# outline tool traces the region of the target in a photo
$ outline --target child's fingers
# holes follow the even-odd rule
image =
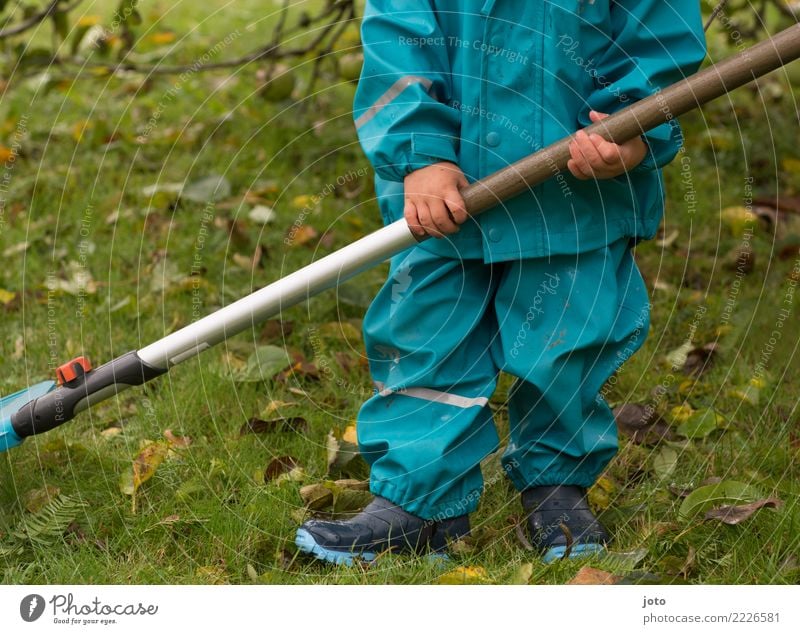
[[[406,198],[404,209],[404,217],[409,227],[413,234],[420,237],[424,236],[426,232],[420,221],[416,205],[412,200]]]
[[[420,224],[424,229],[425,233],[433,237],[442,237],[442,236],[432,219],[430,210],[427,203],[424,201],[417,201],[415,204],[417,211]]]
[[[455,233],[459,231],[459,227],[454,220],[446,204],[441,200],[431,200],[428,205],[431,214],[431,218],[439,231],[443,235]]]
[[[602,170],[605,166],[605,162],[600,155],[595,145],[587,134],[583,131],[579,131],[575,138],[578,148],[586,163],[582,168],[587,172],[587,167],[590,174],[594,175],[597,170]]]
[[[574,159],[570,159],[567,164],[569,170],[577,179],[582,180],[587,180],[591,178],[582,171]]]
[[[571,157],[571,161],[569,161],[568,166],[573,175],[580,179],[585,180],[591,178],[592,175],[586,160],[578,146],[577,141],[570,144],[569,149]]]
[[[449,210],[450,213],[457,224],[463,224],[469,218],[464,201],[459,191],[455,188],[445,192],[444,198],[445,204]]]
[[[590,138],[594,145],[596,150],[603,161],[606,164],[610,167],[618,167],[622,165],[623,161],[621,151],[621,147],[617,144],[607,141],[598,135],[591,135]]]
[[[591,110],[589,114],[591,122],[596,122],[604,119],[611,115],[609,115],[605,113],[601,113],[596,111]]]

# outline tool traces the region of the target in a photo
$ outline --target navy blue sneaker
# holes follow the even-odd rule
[[[575,558],[602,553],[610,540],[610,536],[600,524],[592,512],[587,501],[585,489],[577,486],[563,486],[553,486],[533,487],[522,492],[522,504],[526,514],[528,527],[533,546],[542,553],[543,560],[547,563],[566,557]]]
[[[342,521],[308,520],[298,529],[295,542],[299,549],[329,563],[350,565],[357,557],[368,562],[374,560],[379,553],[387,551],[395,553],[407,552],[419,554],[426,552],[442,553],[449,542],[468,536],[470,532],[468,516],[462,516],[442,521],[425,520],[409,513],[384,498],[376,496],[373,500],[361,513],[350,519]]]

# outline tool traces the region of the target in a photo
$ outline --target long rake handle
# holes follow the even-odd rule
[[[169,368],[230,337],[280,312],[342,282],[416,244],[417,240],[404,220],[399,220],[139,350],[119,357],[89,372],[73,384],[64,385],[22,407],[12,418],[12,426],[21,438],[51,429],[68,421],[77,413],[133,385],[139,385],[166,372]],[[771,38],[691,76],[588,127],[586,132],[599,134],[606,140],[623,143],[752,81],[800,57],[800,27],[798,23]],[[469,214],[476,215],[554,176],[566,168],[572,135],[474,183],[462,191]]]

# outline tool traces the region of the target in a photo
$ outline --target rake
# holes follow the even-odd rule
[[[28,437],[48,431],[70,421],[79,413],[133,386],[141,385],[168,372],[170,368],[300,302],[331,288],[413,246],[420,240],[411,233],[405,220],[398,220],[207,316],[138,350],[131,351],[93,369],[86,358],[78,357],[57,368],[56,381],[40,382],[0,400],[0,453],[16,446]],[[732,91],[800,57],[800,23],[760,43],[703,70],[585,129],[615,143],[623,143]],[[569,136],[474,183],[462,190],[467,211],[474,216],[545,181],[565,169],[570,156],[569,145],[573,137]]]

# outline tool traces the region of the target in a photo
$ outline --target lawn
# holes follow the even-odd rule
[[[0,457],[0,569],[4,583],[565,583],[586,563],[628,582],[739,584],[800,582],[800,431],[798,427],[800,272],[800,163],[796,148],[797,104],[785,73],[685,117],[686,149],[666,172],[668,203],[661,239],[638,246],[636,256],[651,293],[654,313],[648,342],[603,391],[611,404],[651,404],[656,412],[649,429],[622,435],[619,454],[591,493],[591,501],[616,538],[610,557],[543,565],[519,537],[519,499],[494,456],[485,465],[486,486],[470,539],[456,545],[448,561],[386,555],[371,565],[334,570],[297,554],[293,544],[295,526],[313,511],[351,511],[364,502],[365,466],[350,454],[354,415],[371,388],[360,335],[360,319],[387,270],[381,266],[187,362],[151,385],[129,391]],[[327,66],[312,96],[305,90],[311,59],[290,60],[298,79],[293,98],[275,101],[258,94],[257,64],[230,71],[144,77],[135,73],[77,78],[57,68],[13,76],[0,102],[0,145],[19,154],[5,163],[4,214],[0,227],[0,321],[1,395],[52,376],[58,364],[84,354],[97,364],[144,345],[380,226],[369,166],[360,151],[350,115],[354,85],[335,77]],[[175,46],[169,60],[191,63],[209,51],[227,59],[253,49],[274,20],[263,0],[145,3],[139,51],[143,59]],[[778,499],[735,525],[704,517],[713,496],[716,505]],[[142,451],[163,460],[131,496],[133,461]],[[492,401],[500,431],[506,435],[505,378]],[[358,44],[355,25],[340,42],[342,56]],[[107,15],[98,3],[87,3],[87,13]]]

